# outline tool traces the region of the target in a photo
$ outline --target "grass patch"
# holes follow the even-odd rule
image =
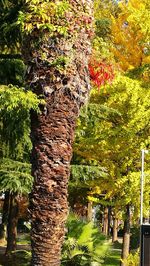
[[[122,249],[122,243],[121,243],[117,241],[115,241],[112,245],[114,249]]]
[[[121,252],[118,250],[111,250],[107,257],[105,259],[103,265],[108,266],[119,266],[120,264],[120,258]]]
[[[3,255],[5,254],[0,254],[0,266],[30,266],[30,254],[29,256],[28,252],[21,250],[23,251],[17,251],[13,253],[10,257],[8,256]]]
[[[17,250],[10,255],[12,256],[5,256],[5,250],[4,246],[2,247],[0,247],[0,266],[29,266],[30,264],[31,252],[24,249],[30,249],[29,244],[30,246],[30,235],[27,233],[20,233],[22,234],[18,234],[17,241],[17,245],[23,245],[25,246],[20,246],[16,247],[20,250]]]
[[[113,244],[111,244],[110,249],[105,258],[103,265],[108,266],[120,266],[121,251],[122,245],[122,244],[117,241]]]
[[[30,245],[31,241],[30,240],[30,235],[27,233],[21,233],[23,234],[18,234],[17,241],[17,245]]]

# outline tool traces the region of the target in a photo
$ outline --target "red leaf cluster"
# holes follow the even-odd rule
[[[114,77],[114,70],[112,65],[104,62],[99,62],[95,60],[91,62],[90,61],[88,68],[89,66],[89,69],[90,77],[95,86],[99,88],[103,85],[105,85],[107,82],[110,83],[113,81]]]

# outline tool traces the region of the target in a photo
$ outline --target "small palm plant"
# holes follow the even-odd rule
[[[79,220],[80,219],[75,216],[71,215],[68,220],[67,226],[68,228],[68,232],[66,236],[66,239],[63,246],[62,261],[62,265],[65,266],[97,266],[102,264],[103,260],[108,249],[109,244],[107,243],[105,238],[104,236],[100,234],[99,229],[95,227],[93,223]]]

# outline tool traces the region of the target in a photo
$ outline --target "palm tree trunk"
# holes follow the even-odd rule
[[[75,105],[69,99],[68,95],[58,95],[56,107],[53,103],[53,98],[49,102],[48,109],[51,109],[47,117],[44,116],[36,117],[32,115],[32,140],[34,137],[34,145],[32,155],[32,172],[35,178],[35,181],[32,193],[30,208],[32,217],[32,231],[31,231],[33,255],[32,261],[33,265],[41,265],[45,266],[50,265],[60,265],[60,257],[61,247],[64,237],[64,223],[65,223],[68,211],[67,196],[67,188],[69,172],[69,168],[72,152],[72,147],[71,147],[74,135],[75,121],[78,111]]]
[[[125,266],[124,260],[128,257],[129,253],[130,241],[130,207],[128,204],[126,207],[126,218],[124,222],[124,226],[123,241],[122,253],[121,258],[122,259],[121,266]]]
[[[56,266],[60,265],[61,253],[61,247],[64,239],[65,229],[65,222],[68,214],[67,191],[68,178],[70,173],[70,162],[72,155],[72,146],[76,121],[81,106],[85,101],[89,92],[88,62],[90,47],[90,37],[86,29],[82,26],[82,30],[77,33],[77,38],[67,38],[60,35],[55,38],[48,38],[43,30],[43,40],[39,39],[39,48],[37,48],[37,29],[25,38],[23,48],[23,55],[28,67],[27,76],[26,75],[27,85],[38,95],[43,95],[46,103],[45,106],[40,105],[41,111],[40,115],[32,112],[31,117],[31,134],[33,146],[32,155],[32,173],[34,177],[34,184],[30,199],[30,208],[32,224],[31,235],[32,257],[32,266]],[[91,9],[92,0],[85,1],[84,5],[81,0],[75,1],[69,0],[70,4],[75,6],[73,16],[78,14],[85,4],[88,11],[89,16],[92,16]],[[61,57],[69,59],[68,65],[54,66],[51,62]],[[42,51],[47,58],[41,57]]]

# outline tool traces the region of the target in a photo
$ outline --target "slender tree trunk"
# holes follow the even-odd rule
[[[99,217],[100,233],[101,232],[102,234],[103,230],[103,215],[101,211]],[[102,209],[102,206],[99,207]]]
[[[16,194],[11,193],[10,196],[10,204],[8,220],[7,229],[7,242],[6,255],[10,255],[12,251],[15,251],[16,249],[16,245],[17,231],[18,213],[18,204],[16,196]]]
[[[92,210],[93,210],[92,206],[92,202],[90,201],[88,202],[88,206],[87,217],[88,221],[92,221],[92,214],[93,216]]]
[[[85,101],[89,92],[88,61],[90,49],[90,35],[89,37],[90,23],[86,29],[81,21],[80,22],[82,27],[71,37],[65,37],[59,33],[55,33],[55,36],[48,38],[48,33],[45,31],[41,32],[38,40],[38,29],[34,30],[31,35],[26,36],[23,47],[23,55],[28,67],[26,79],[29,87],[38,95],[44,95],[46,104],[40,106],[41,112],[39,115],[32,112],[31,119],[31,134],[33,146],[32,157],[32,173],[34,177],[34,184],[30,200],[30,208],[32,223],[31,235],[32,257],[31,265],[36,266],[60,266],[61,248],[64,238],[65,230],[64,228],[68,212],[67,195],[67,189],[68,179],[70,172],[70,162],[72,155],[72,146],[76,121],[79,114],[79,110]],[[68,13],[71,25],[78,27],[75,16],[79,16],[81,11],[87,10],[88,18],[92,15],[91,8],[92,0],[84,1],[78,0],[74,1],[70,0],[69,1],[74,11]]]
[[[108,236],[112,235],[111,234],[111,217],[112,219],[111,214],[111,206],[109,206],[108,209]]]
[[[108,207],[105,207],[104,212],[103,225],[103,234],[107,236],[108,234]]]
[[[112,242],[114,242],[118,240],[118,235],[117,237],[118,231],[118,220],[114,215],[113,220],[113,229]]]
[[[9,191],[5,192],[5,195],[3,207],[2,219],[2,223],[0,225],[0,242],[5,242],[6,240],[6,229],[8,218],[9,209],[10,201],[9,192],[7,192]]]
[[[129,253],[130,241],[130,207],[128,204],[126,207],[126,217],[124,223],[123,242],[122,253],[121,260],[122,258],[121,266],[125,266],[124,260],[128,257]]]

